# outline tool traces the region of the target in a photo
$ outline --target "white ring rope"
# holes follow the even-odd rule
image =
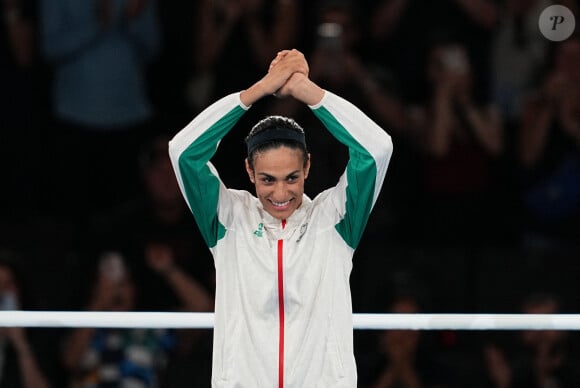
[[[380,330],[391,329],[434,330],[580,330],[580,314],[400,314],[354,313],[353,318],[354,329]],[[164,328],[187,329],[202,329],[213,328],[214,320],[214,313],[172,312],[100,312],[78,311],[28,311],[14,310],[12,311],[0,311],[0,327],[45,327],[60,328],[83,327],[106,328]]]

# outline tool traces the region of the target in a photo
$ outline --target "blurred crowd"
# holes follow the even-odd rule
[[[262,76],[279,49],[297,48],[307,56],[311,79],[358,105],[393,137],[394,152],[387,178],[355,260],[351,278],[354,312],[429,312],[563,313],[579,311],[577,260],[580,256],[580,32],[562,41],[549,41],[538,29],[539,14],[554,2],[547,0],[200,0],[188,2],[149,0],[0,0],[0,301],[3,309],[122,311],[213,311],[214,276],[211,256],[180,193],[167,154],[167,141],[202,109],[219,97],[245,88]],[[467,387],[580,387],[578,338],[574,332],[356,331],[360,387]],[[211,330],[148,330],[13,328],[0,331],[0,387],[207,387],[211,371]],[[305,191],[310,197],[336,182],[346,163],[346,151],[323,129],[308,109],[290,100],[271,97],[256,104],[222,142],[214,161],[228,187],[252,190],[243,167],[245,135],[252,124],[269,113],[294,117],[306,130],[313,163]],[[580,1],[559,0],[579,18]]]

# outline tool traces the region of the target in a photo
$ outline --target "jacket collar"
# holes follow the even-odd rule
[[[303,224],[312,206],[312,200],[305,194],[303,194],[303,198],[300,207],[295,210],[290,217],[286,220],[286,224],[284,228],[282,228],[282,221],[274,217],[264,210],[262,204],[259,202],[260,211],[262,215],[264,227],[270,236],[275,239],[285,239],[290,237],[293,232]]]

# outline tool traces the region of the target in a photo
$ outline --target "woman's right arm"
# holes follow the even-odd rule
[[[218,198],[222,183],[210,160],[215,153],[219,142],[234,126],[249,107],[243,104],[240,99],[240,93],[233,93],[220,99],[205,109],[197,116],[169,142],[169,154],[180,189],[187,203],[195,218],[206,244],[211,248],[216,244],[221,228],[217,219]]]

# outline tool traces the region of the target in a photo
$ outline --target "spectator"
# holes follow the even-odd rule
[[[168,365],[173,354],[180,350],[179,332],[167,329],[156,330],[148,329],[111,329],[75,328],[65,338],[62,356],[64,365],[70,374],[70,387],[118,386],[156,387],[163,382]],[[96,311],[134,311],[137,305],[136,298],[138,289],[145,286],[136,283],[122,256],[114,252],[103,253],[94,272],[95,277],[86,306],[87,310]],[[169,285],[173,287],[181,299],[181,310],[207,310],[211,305],[211,300],[199,285],[174,265],[171,252],[162,246],[151,246],[148,252],[148,258],[153,268],[164,275]]]
[[[148,68],[148,85],[153,106],[156,113],[156,122],[157,128],[172,128],[179,127],[187,122],[195,108],[191,102],[189,93],[193,92],[196,96],[204,95],[201,85],[197,85],[192,92],[188,86],[192,76],[196,72],[195,55],[199,50],[197,46],[199,38],[196,32],[198,20],[199,1],[158,1],[158,15],[161,40],[159,53]]]
[[[361,376],[361,386],[372,388],[409,388],[448,387],[450,382],[449,371],[434,356],[430,334],[417,330],[386,330],[378,332],[373,362],[363,361],[369,364]],[[408,291],[394,295],[387,311],[393,313],[415,314],[423,311],[418,297],[412,292]]]
[[[168,135],[154,135],[143,142],[139,157],[139,162],[142,193],[93,219],[89,234],[82,244],[84,248],[79,256],[80,260],[87,261],[87,257],[99,257],[103,252],[110,251],[119,252],[124,258],[136,285],[134,309],[140,311],[213,311],[214,269],[209,250],[204,243],[178,187],[167,151]],[[172,353],[165,370],[165,380],[173,388],[192,385],[201,387],[209,385],[209,373],[211,369],[211,330],[179,330],[179,347]],[[74,265],[81,274],[74,277],[80,281],[76,288],[81,289],[89,281],[83,274],[93,273],[82,261]]]
[[[104,251],[118,251],[125,257],[131,269],[134,280],[143,287],[138,287],[137,309],[149,311],[175,311],[182,303],[182,298],[165,281],[165,276],[147,261],[147,253],[151,246],[160,245],[170,250],[174,265],[201,284],[208,294],[213,294],[214,284],[214,269],[210,253],[203,241],[200,233],[180,192],[167,151],[167,143],[171,137],[164,135],[155,135],[144,142],[140,151],[139,160],[142,194],[128,200],[93,219],[90,233],[83,244],[90,256],[97,256]]]
[[[506,123],[510,128],[516,125],[522,112],[522,104],[525,97],[534,86],[535,81],[539,76],[546,65],[550,47],[548,40],[538,33],[538,21],[541,12],[553,2],[549,0],[534,0],[530,1],[514,0],[507,0],[502,3],[499,14],[499,21],[493,35],[491,46],[491,63],[493,76],[491,80],[492,97],[498,105]]]
[[[541,79],[540,84],[528,97],[525,101],[518,132],[518,174],[522,208],[523,243],[525,248],[577,251],[580,233],[580,65],[580,37],[574,37],[557,45],[554,56],[546,73]]]
[[[426,242],[448,245],[467,244],[471,245],[492,237],[493,224],[499,220],[493,216],[496,204],[492,201],[497,193],[495,170],[495,164],[503,150],[503,132],[502,119],[496,106],[491,102],[478,102],[475,98],[473,67],[464,46],[454,41],[445,40],[433,42],[426,69],[431,83],[431,94],[424,104],[413,107],[412,120],[422,134],[420,138],[423,152],[423,189],[427,196],[421,209],[423,216],[423,236]]]
[[[52,386],[49,377],[54,377],[51,372],[57,373],[50,368],[48,362],[42,363],[43,358],[39,348],[39,343],[34,340],[35,329],[26,329],[22,327],[8,327],[0,329],[0,357],[2,361],[0,369],[0,387],[21,388],[47,388]],[[0,250],[0,301],[2,310],[33,309],[27,297],[30,291],[21,276],[16,263],[19,258],[16,253],[8,250]]]
[[[46,98],[47,83],[44,65],[41,60],[38,49],[36,7],[36,2],[32,0],[1,0],[0,5],[0,84],[0,174],[3,188],[0,192],[0,212],[2,221],[20,221],[35,215],[43,209],[42,199],[36,193],[36,188],[42,186],[43,176],[36,168],[41,160],[42,142],[45,122],[47,117]],[[30,179],[33,174],[36,178]]]
[[[473,80],[476,96],[478,100],[487,98],[488,60],[490,39],[497,22],[498,12],[495,0],[440,0],[436,2],[430,2],[411,0],[383,0],[381,1],[366,1],[369,5],[368,23],[369,27],[368,34],[371,49],[370,53],[376,61],[393,70],[396,77],[403,86],[402,95],[405,102],[410,103],[420,102],[429,89],[429,81],[424,76],[423,64],[427,58],[430,44],[428,37],[437,35],[443,30],[448,31],[466,48],[474,69]]]
[[[144,135],[153,114],[148,96],[145,76],[147,66],[159,51],[159,36],[155,0],[99,0],[78,2],[66,0],[42,0],[40,10],[42,28],[42,49],[53,73],[52,100],[53,117],[56,121],[49,148],[54,162],[51,166],[54,177],[54,202],[58,207],[57,214],[65,214],[77,222],[85,214],[104,209],[133,194],[137,187],[138,170],[135,164],[139,141]]]
[[[519,333],[517,341],[512,349],[492,344],[486,346],[484,352],[489,374],[495,388],[536,388],[547,387],[570,388],[580,386],[580,374],[577,370],[578,352],[569,332],[558,330],[526,330]],[[522,314],[557,314],[562,312],[559,297],[552,294],[534,293],[527,296],[522,305]]]

